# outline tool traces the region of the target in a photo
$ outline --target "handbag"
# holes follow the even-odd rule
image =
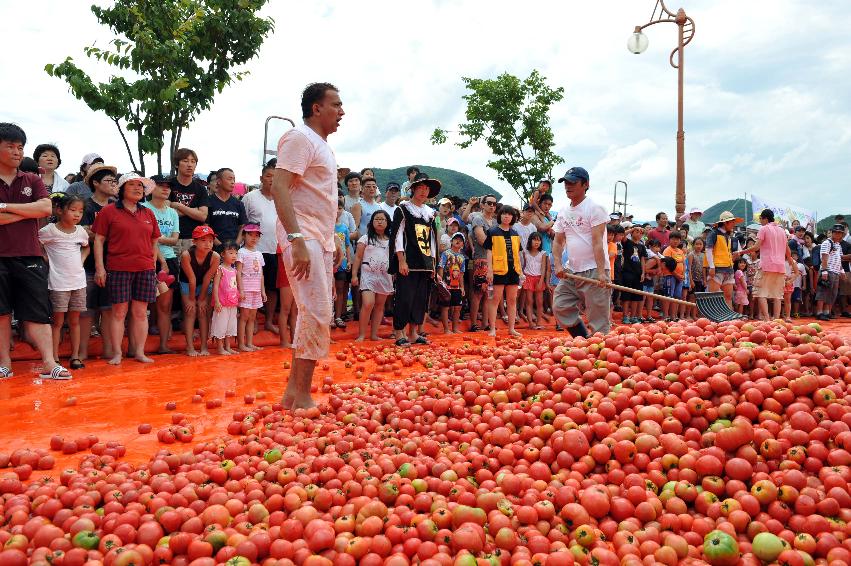
[[[440,303],[448,303],[451,298],[451,293],[444,281],[438,278],[434,277],[432,281],[434,289],[437,295],[437,298]]]

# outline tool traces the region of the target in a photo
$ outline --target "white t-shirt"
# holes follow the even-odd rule
[[[536,227],[531,221],[528,225],[524,225],[520,222],[516,222],[512,227],[517,233],[520,237],[523,251],[527,248],[527,244],[529,236],[533,233],[537,231]]]
[[[263,195],[260,190],[254,190],[245,195],[242,200],[249,223],[258,224],[261,230],[261,237],[256,247],[257,251],[266,254],[275,254],[277,251],[277,243],[276,228],[278,218],[274,200]]]
[[[287,170],[299,176],[290,192],[292,204],[301,232],[306,240],[317,240],[324,251],[333,253],[336,249],[334,228],[337,214],[337,168],[335,155],[329,144],[307,125],[302,124],[286,132],[279,141],[277,168]],[[277,239],[283,249],[290,245],[286,238],[286,231],[279,221],[277,227]]]
[[[609,219],[608,215],[603,207],[587,197],[575,208],[569,204],[560,210],[553,228],[556,233],[563,233],[566,237],[566,247],[568,254],[568,267],[574,272],[588,271],[597,267],[592,241],[592,232],[594,227],[608,223]],[[609,267],[609,261],[606,241],[604,236],[601,246],[604,256],[604,265]]]
[[[382,202],[379,206],[379,208],[385,211],[389,214],[390,218],[392,219],[395,212],[396,208],[398,208],[398,205],[390,205],[385,202]]]
[[[48,289],[54,291],[70,291],[86,288],[86,278],[81,255],[81,246],[89,246],[89,238],[84,228],[78,225],[73,233],[69,234],[58,229],[55,224],[51,223],[39,230],[39,239],[47,254],[49,263],[48,282]]]
[[[524,248],[522,255],[524,264],[523,273],[527,276],[542,276],[542,263],[545,257],[547,259],[547,254],[540,249],[536,256]],[[515,230],[517,225],[516,223]]]

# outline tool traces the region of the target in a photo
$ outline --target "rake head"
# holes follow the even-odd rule
[[[696,300],[696,304],[699,311],[703,316],[714,322],[722,322],[741,319],[745,317],[729,308],[724,296],[723,292],[695,292]]]

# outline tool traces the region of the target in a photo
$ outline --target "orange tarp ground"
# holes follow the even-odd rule
[[[182,354],[156,356],[154,364],[143,364],[127,359],[117,368],[101,360],[89,360],[85,369],[74,372],[74,379],[66,382],[39,382],[34,353],[27,345],[17,344],[15,350],[14,377],[0,383],[0,452],[8,453],[19,448],[48,448],[50,436],[58,433],[70,441],[89,434],[96,434],[100,441],[118,440],[128,448],[125,460],[136,463],[145,461],[159,449],[165,447],[177,454],[192,448],[189,444],[160,445],[156,438],[156,430],[170,424],[173,412],[182,413],[195,425],[195,441],[226,435],[226,427],[234,411],[251,408],[244,403],[244,394],[266,393],[265,399],[257,399],[254,404],[279,402],[289,372],[284,367],[285,362],[291,361],[291,351],[270,345],[277,342],[277,336],[262,331],[256,343],[268,346],[262,351],[225,357],[214,354],[208,357],[190,358]],[[335,331],[331,358],[318,366],[314,382],[318,384],[328,375],[337,383],[355,380],[354,370],[332,356],[349,344],[356,332],[351,324],[347,331]],[[432,334],[434,345],[458,346],[472,339],[487,340],[485,333],[447,336]],[[83,452],[68,456],[55,452],[57,463],[50,475],[58,475],[65,467],[75,467]],[[204,403],[191,403],[192,396],[200,389],[205,390],[205,399],[222,399],[221,408],[207,409]],[[837,321],[826,325],[829,330],[851,338],[851,322]],[[139,423],[151,423],[154,431],[142,436],[136,431]],[[166,411],[165,404],[171,400],[177,403],[177,411]],[[523,331],[525,335],[548,335],[553,331]],[[404,369],[404,374],[423,370],[420,364]],[[374,365],[365,364],[365,373],[374,371]],[[182,337],[176,337],[173,347],[181,345]],[[224,397],[228,389],[236,393],[234,397]],[[148,345],[155,347],[156,341],[152,336]],[[34,472],[34,478],[46,472]],[[377,344],[392,345],[387,340]]]

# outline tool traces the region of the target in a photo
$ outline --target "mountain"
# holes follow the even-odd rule
[[[851,213],[838,213],[834,214],[830,214],[817,222],[817,233],[825,233],[830,230],[830,229],[836,221],[835,220],[835,216],[839,214],[845,217],[845,221],[848,222],[851,217]]]
[[[423,172],[441,181],[443,186],[440,195],[452,195],[466,198],[488,194],[500,194],[491,187],[471,176],[455,170],[426,165],[415,165]],[[410,166],[404,166],[392,169],[373,168],[379,188],[383,193],[386,183],[393,181],[403,184],[407,180],[406,169]]]
[[[752,206],[750,200],[738,199],[732,199],[719,202],[704,210],[702,221],[707,224],[716,222],[722,212],[729,211],[737,217],[745,218],[745,226],[754,222],[753,217]]]

